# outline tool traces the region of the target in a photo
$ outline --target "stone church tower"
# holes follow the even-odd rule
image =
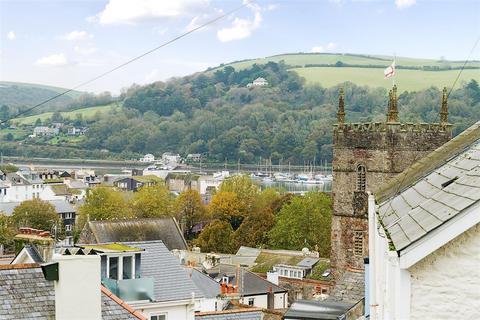
[[[385,122],[379,123],[345,123],[345,100],[342,88],[340,92],[337,123],[334,127],[333,138],[333,210],[331,240],[331,261],[332,273],[337,284],[341,281],[345,272],[354,272],[363,273],[364,265],[364,257],[368,256],[368,236],[367,199],[366,191],[370,191],[381,185],[433,150],[450,140],[452,135],[452,126],[447,123],[448,110],[446,88],[443,92],[441,110],[439,116],[439,123],[424,123],[416,124],[399,122],[396,85],[389,93],[388,109]]]

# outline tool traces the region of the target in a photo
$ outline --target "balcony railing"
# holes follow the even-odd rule
[[[106,278],[102,279],[102,284],[106,287],[113,293],[123,300],[128,302],[129,301],[154,300],[154,282],[153,278],[144,277],[144,278],[129,279],[119,280],[115,280]]]

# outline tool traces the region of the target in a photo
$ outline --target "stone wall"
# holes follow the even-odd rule
[[[480,249],[480,224],[477,225],[450,242],[422,260],[409,269],[411,276],[411,319],[480,319],[479,303],[480,299],[480,269],[479,265]]]
[[[396,175],[427,154],[445,143],[451,138],[451,125],[425,124],[377,123],[346,123],[335,126],[333,137],[333,185],[332,189],[333,203],[333,210],[331,240],[332,249],[331,254],[331,263],[334,279],[338,281],[342,272],[346,270],[363,270],[363,258],[368,255],[368,241],[367,198],[364,191],[371,191],[380,186]],[[365,181],[365,190],[359,190],[357,186],[357,169],[360,165],[366,168]]]

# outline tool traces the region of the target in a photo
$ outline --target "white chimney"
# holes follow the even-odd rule
[[[267,281],[268,281],[276,285],[279,285],[279,275],[277,271],[271,271],[267,272]]]
[[[58,281],[55,281],[55,318],[58,320],[82,320],[86,319],[93,320],[101,320],[101,293],[100,262],[100,256],[94,255],[54,255],[53,262],[58,262]]]

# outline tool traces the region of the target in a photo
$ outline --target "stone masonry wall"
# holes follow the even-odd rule
[[[338,282],[340,274],[346,270],[363,270],[363,258],[368,255],[368,222],[366,214],[366,196],[358,198],[360,192],[356,192],[357,188],[357,168],[360,164],[366,167],[366,186],[365,191],[371,191],[385,183],[389,179],[446,142],[451,138],[451,127],[432,124],[406,124],[394,123],[390,124],[376,123],[346,124],[335,126],[334,132],[333,163],[333,210],[331,240],[332,247],[331,256],[331,263],[333,276]],[[363,237],[363,255],[354,254],[355,238],[360,233]]]

